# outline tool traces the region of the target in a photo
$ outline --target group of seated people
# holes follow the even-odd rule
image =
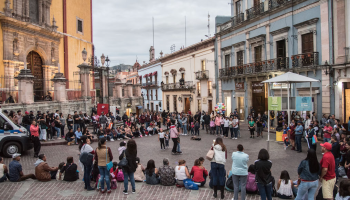
[[[65,138],[68,143],[68,145],[74,144],[78,144],[78,140],[84,135],[86,135],[90,140],[91,142],[94,137],[87,128],[86,126],[83,130],[82,132],[79,126],[75,132],[74,133],[73,129],[69,129],[68,133],[66,134]]]
[[[0,157],[0,169],[4,170],[0,170],[0,182],[4,182],[4,181],[8,180],[12,182],[18,182],[23,181],[30,178],[35,179],[39,181],[46,182],[52,180],[75,181],[79,179],[79,171],[77,170],[77,166],[74,162],[72,157],[67,157],[67,163],[61,162],[58,167],[50,167],[47,162],[47,158],[46,158],[45,154],[39,154],[38,159],[34,164],[35,168],[35,174],[30,174],[24,175],[21,163],[20,162],[21,158],[21,154],[16,153],[12,156],[13,160],[10,163],[8,167],[3,163],[3,158]]]

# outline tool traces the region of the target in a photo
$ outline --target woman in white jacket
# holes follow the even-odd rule
[[[217,190],[219,189],[221,192],[221,199],[224,199],[225,176],[226,174],[225,168],[225,164],[227,157],[227,151],[226,147],[223,143],[222,137],[218,137],[214,142],[212,146],[212,150],[214,150],[214,155],[212,160],[211,161],[211,176],[213,180],[213,185],[214,193],[213,195],[215,199],[217,196]]]

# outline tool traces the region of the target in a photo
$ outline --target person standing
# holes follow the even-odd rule
[[[206,129],[206,133],[208,134],[208,132],[210,129],[210,116],[207,111],[203,117],[204,124]]]
[[[78,114],[77,115],[77,111],[74,111],[73,120],[74,118],[74,125],[73,132],[75,133],[77,129],[78,127],[79,129],[80,123],[80,118]]]
[[[100,181],[99,179],[100,185],[100,192],[105,194],[106,190],[104,190],[104,182],[106,182],[107,188],[107,193],[111,193],[110,187],[109,172],[107,169],[107,164],[113,160],[113,157],[111,149],[106,146],[106,137],[105,139],[104,137],[100,139],[98,144],[98,148],[96,149],[94,158],[97,163],[98,163],[98,167],[100,174]]]
[[[328,121],[327,120],[326,125],[323,129],[323,136],[324,142],[329,142],[331,139],[332,132],[333,130],[332,126],[330,126],[330,122]]]
[[[39,154],[41,148],[41,144],[39,138],[39,127],[36,122],[37,121],[33,121],[31,126],[30,127],[31,138],[34,144],[34,157],[37,158]]]
[[[233,152],[232,155],[232,161],[233,159],[232,167],[231,172],[232,170],[232,178],[234,186],[234,191],[239,191],[239,188],[241,188],[241,200],[245,200],[246,194],[246,187],[248,172],[248,168],[247,163],[249,160],[249,155],[243,152],[244,148],[243,149],[243,145],[239,144],[237,147],[237,152]],[[234,192],[234,200],[238,200],[238,192]]]
[[[91,191],[95,189],[96,188],[91,187],[90,182],[90,176],[92,168],[93,162],[84,164],[80,162],[80,164],[84,170],[84,182],[85,186],[84,189]],[[83,152],[89,153],[93,155],[95,154],[95,152],[91,146],[91,142],[89,138],[85,135],[80,138],[79,146],[80,154],[85,153]]]
[[[238,117],[237,119],[237,115],[234,115],[234,118],[232,122],[233,124],[232,123],[233,128],[234,136],[233,138],[231,133],[231,136],[232,138],[230,139],[239,139],[237,138],[238,136],[239,122]]]
[[[182,123],[183,131],[183,135],[187,135],[187,130],[188,132],[187,128],[187,124],[188,118],[187,120],[186,114],[184,114],[182,120],[181,119]]]
[[[137,146],[136,142],[132,139],[128,141],[126,150],[125,150],[120,154],[119,159],[120,160],[121,160],[125,157],[127,161],[127,165],[122,167],[122,169],[124,177],[124,190],[123,192],[126,196],[128,193],[128,183],[129,177],[132,187],[132,193],[136,193],[135,184],[134,174],[138,166],[136,159],[137,157]]]
[[[217,137],[220,132],[221,135],[221,121],[220,123],[221,119],[221,118],[219,114],[217,114],[217,116],[215,118],[216,134]]]
[[[104,114],[104,112],[101,112],[101,117],[100,115],[99,120],[100,126],[101,126],[103,130],[105,130],[107,121],[107,118]]]
[[[260,194],[261,200],[272,200],[272,191],[273,185],[272,187],[273,178],[271,174],[271,171],[272,163],[269,159],[269,154],[267,150],[262,148],[259,152],[258,156],[258,160],[256,160],[254,164],[256,173],[255,172],[256,176],[255,177]]]
[[[337,179],[339,178],[339,174],[338,169],[341,155],[340,157],[340,145],[336,136],[334,135],[331,137],[332,149],[331,151],[334,157],[335,161],[335,171]]]
[[[224,120],[224,135],[223,133],[224,137],[224,138],[228,138],[229,124],[229,120],[227,116]]]
[[[65,137],[64,132],[65,127],[66,123],[66,121],[62,113],[60,113],[60,117],[61,127],[60,126],[61,130],[61,137],[64,138]]]
[[[273,128],[274,124],[275,115],[274,111],[270,111],[270,123],[271,129],[275,129]]]
[[[29,115],[29,112],[27,111],[25,111],[25,115],[22,120],[23,125],[27,130],[30,134],[30,127],[32,123],[31,119]]]
[[[174,145],[172,150],[172,154],[176,154],[177,152],[178,136],[179,135],[175,125],[174,126],[174,122],[172,120],[172,125],[170,127],[170,137],[172,138]]]
[[[253,117],[250,117],[248,124],[248,128],[250,132],[250,136],[251,134],[250,138],[254,138],[255,124]]]
[[[313,144],[312,143],[312,139],[315,134],[315,131],[313,127],[313,124],[309,124],[309,128],[307,130],[307,134],[306,136],[308,141],[309,147],[310,148],[314,149],[316,152],[316,147],[317,143]]]
[[[336,182],[335,165],[335,160],[333,155],[331,151],[332,150],[332,146],[330,143],[326,142],[322,144],[319,145],[322,147],[322,153],[324,153],[322,158],[320,162],[321,168],[321,174],[319,179],[322,184],[322,190],[323,198],[326,199],[333,199],[333,192],[334,186]]]
[[[225,175],[226,177],[225,166],[225,165],[227,157],[227,151],[226,146],[225,146],[221,137],[218,137],[214,142],[211,149],[214,150],[214,155],[212,160],[211,161],[211,176],[213,180],[213,186],[214,192],[213,197],[216,198],[217,196],[217,191],[220,190],[221,192],[221,199],[224,199]]]
[[[302,152],[301,137],[302,139],[303,131],[303,126],[301,125],[301,121],[298,121],[297,126],[295,129],[295,137],[296,147],[296,151],[300,152],[298,153]]]

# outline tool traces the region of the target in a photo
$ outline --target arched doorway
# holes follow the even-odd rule
[[[37,101],[42,100],[44,95],[44,91],[43,74],[42,60],[40,56],[37,52],[33,51],[31,51],[27,56],[27,69],[30,69],[32,73],[35,78],[34,79],[34,100]]]

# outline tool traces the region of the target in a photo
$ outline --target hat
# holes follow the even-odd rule
[[[27,111],[25,111],[25,114],[29,114],[29,112]]]
[[[332,151],[332,146],[329,142],[325,142],[325,143],[319,145],[321,146],[326,148],[326,149],[330,151],[331,149]]]
[[[21,154],[17,153],[13,154],[12,157],[13,159],[21,156]]]

